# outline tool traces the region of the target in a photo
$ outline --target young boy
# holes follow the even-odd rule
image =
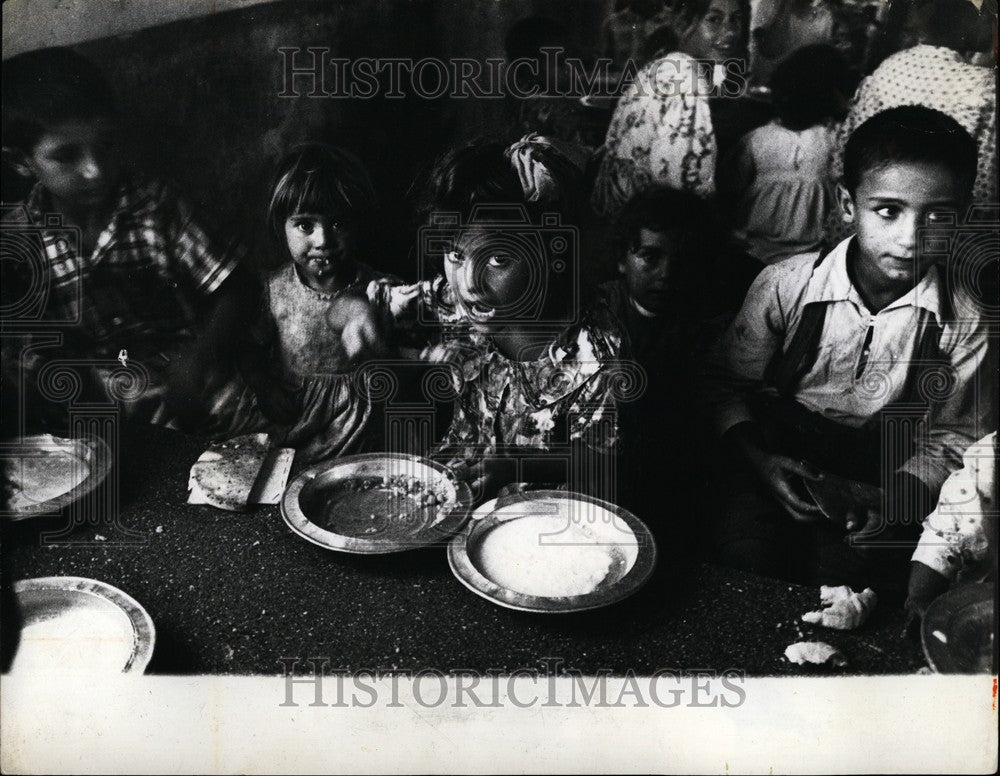
[[[627,332],[627,351],[641,372],[643,391],[630,411],[622,414],[623,437],[629,440],[623,467],[626,486],[622,489],[627,506],[654,525],[669,525],[672,532],[681,529],[687,521],[664,519],[663,511],[686,512],[684,501],[698,490],[690,484],[698,469],[691,441],[698,439],[694,396],[689,378],[695,354],[705,349],[711,338],[712,322],[708,318],[705,293],[710,264],[719,256],[712,237],[717,235],[710,207],[693,193],[663,188],[642,192],[628,202],[616,220],[613,246],[619,277],[602,285],[600,291]]]
[[[876,585],[896,591],[905,584],[906,568],[917,526],[932,508],[944,479],[960,464],[963,450],[990,427],[996,390],[979,383],[987,348],[987,326],[963,290],[945,281],[950,272],[923,251],[921,228],[961,224],[976,175],[976,148],[972,139],[951,117],[915,105],[879,113],[856,130],[846,146],[844,179],[838,188],[839,205],[856,232],[825,256],[803,255],[766,267],[751,287],[742,308],[709,361],[706,390],[726,450],[720,463],[723,497],[714,541],[722,562],[765,574],[793,577],[813,583]],[[842,506],[821,508],[812,494],[825,492]],[[897,540],[871,553],[874,536]],[[836,474],[852,482],[831,489]],[[885,486],[881,495],[870,486]]]
[[[44,361],[61,358],[93,360],[92,377],[107,390],[110,373],[131,361],[150,380],[141,397],[124,403],[125,412],[134,419],[166,424],[175,420],[192,422],[206,411],[209,397],[225,380],[231,359],[229,342],[254,304],[253,285],[233,254],[219,249],[192,218],[190,208],[161,183],[131,180],[121,172],[117,144],[118,119],[110,85],[92,63],[68,49],[51,49],[22,54],[6,62],[3,69],[3,151],[5,162],[37,182],[24,204],[4,212],[4,232],[41,234],[31,271],[43,273],[48,294],[42,320],[64,324],[62,349],[49,347],[34,351]],[[41,363],[28,364],[20,352],[11,356],[37,378]]]

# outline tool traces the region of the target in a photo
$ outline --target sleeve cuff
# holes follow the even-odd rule
[[[948,559],[953,556],[957,557],[944,538],[932,531],[925,529],[913,554],[912,561],[921,563],[950,580],[956,577],[958,569],[957,564]]]

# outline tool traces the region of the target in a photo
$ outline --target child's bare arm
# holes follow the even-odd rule
[[[949,579],[919,561],[912,561],[908,589],[908,596],[905,603],[907,615],[902,634],[904,638],[916,636],[918,626],[931,602],[949,588]]]

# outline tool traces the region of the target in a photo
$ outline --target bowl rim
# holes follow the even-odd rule
[[[534,490],[522,492],[484,503],[474,513],[466,528],[455,536],[448,545],[448,559],[452,572],[463,585],[476,594],[503,607],[521,611],[552,614],[579,612],[605,607],[623,600],[636,592],[648,582],[657,563],[659,551],[654,537],[646,524],[627,509],[582,493],[558,490]],[[512,517],[499,521],[495,516],[498,510],[523,501],[552,499],[581,501],[599,506],[625,522],[637,539],[638,553],[635,561],[627,573],[613,587],[575,596],[548,597],[525,594],[500,586],[482,574],[469,555],[469,544],[500,523],[519,518]]]
[[[28,435],[4,449],[2,457],[7,460],[14,460],[25,457],[24,453],[34,449],[42,449],[39,443],[44,439],[62,440],[72,443],[77,449],[84,448],[86,462],[91,465],[86,477],[70,490],[51,499],[34,505],[27,509],[17,510],[7,509],[0,511],[3,519],[17,521],[55,515],[93,491],[104,482],[112,468],[112,450],[101,437],[88,432],[76,437],[60,437],[47,433]]]
[[[340,457],[313,465],[299,473],[288,485],[280,501],[280,509],[283,519],[294,534],[310,542],[326,549],[354,554],[386,554],[422,548],[432,544],[437,540],[444,540],[460,529],[467,519],[472,508],[472,494],[468,485],[458,480],[450,468],[430,458],[404,453],[365,453]],[[419,532],[405,541],[385,539],[371,539],[340,534],[320,527],[309,519],[300,506],[299,499],[303,488],[319,476],[342,467],[361,463],[387,460],[411,461],[433,469],[446,477],[453,485],[456,495],[456,505],[433,525],[433,530],[424,530],[422,538]]]
[[[942,642],[932,634],[937,631],[947,634],[953,620],[962,610],[987,603],[993,611],[988,621],[995,624],[995,605],[993,584],[983,582],[964,585],[951,589],[937,598],[928,606],[921,623],[921,640],[924,653],[930,668],[937,673],[952,673],[973,674],[978,672],[963,663],[950,645]]]
[[[123,674],[143,674],[151,659],[155,646],[156,632],[154,623],[148,612],[137,600],[113,585],[96,579],[72,576],[52,576],[25,579],[15,582],[12,587],[15,594],[19,599],[23,593],[50,591],[66,593],[77,593],[101,598],[122,610],[132,624],[134,639],[132,653],[122,670]]]

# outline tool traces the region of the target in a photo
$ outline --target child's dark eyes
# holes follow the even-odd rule
[[[69,164],[78,160],[81,155],[80,149],[72,147],[63,147],[49,154],[49,158],[53,161],[60,164]]]
[[[883,206],[875,209],[876,214],[882,218],[887,219],[895,218],[899,214],[900,210],[898,207],[892,206]]]
[[[502,268],[508,266],[514,262],[514,259],[510,257],[499,255],[492,255],[487,260],[487,264],[492,267],[497,268]]]
[[[302,218],[302,219],[292,219],[292,227],[304,234],[311,234],[316,228],[320,226],[320,221],[316,219]],[[339,223],[334,222],[327,225],[330,232],[340,232],[342,227]]]

